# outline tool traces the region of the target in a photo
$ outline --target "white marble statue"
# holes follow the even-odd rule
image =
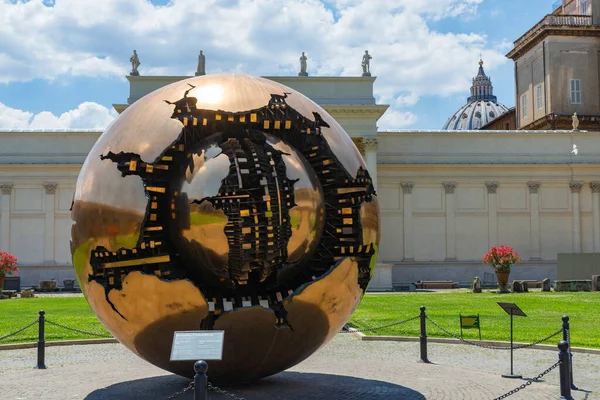
[[[205,68],[205,55],[204,55],[202,50],[201,49],[198,57],[198,61],[197,72],[196,70],[195,76],[197,76],[206,75]]]
[[[363,72],[362,76],[371,76],[370,69],[370,61],[372,57],[373,56],[369,55],[368,50],[365,50],[365,54],[363,56],[361,66],[362,66]]]
[[[308,73],[306,72],[307,66],[307,58],[304,52],[302,52],[302,54],[299,60],[300,62],[300,71],[298,75],[301,76],[308,76]]]
[[[131,76],[139,76],[139,73],[138,68],[141,64],[137,53],[136,50],[133,50],[133,54],[130,58],[130,61],[132,65],[132,70],[130,73]]]

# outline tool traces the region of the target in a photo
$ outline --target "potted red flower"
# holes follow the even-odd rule
[[[498,246],[492,246],[483,258],[483,262],[493,267],[496,273],[499,287],[499,291],[504,293],[508,292],[507,284],[510,272],[513,265],[521,261],[521,260],[517,252],[509,246],[503,245]]]
[[[5,277],[8,274],[18,275],[19,268],[17,266],[17,258],[8,253],[0,251],[0,291],[2,290]]]

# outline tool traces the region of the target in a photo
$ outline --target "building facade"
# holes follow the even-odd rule
[[[600,156],[600,133],[563,131],[495,131],[402,131],[398,132],[379,132],[376,136],[359,138],[365,152],[376,152],[378,190],[381,209],[382,228],[379,269],[387,275],[378,285],[386,287],[427,279],[453,279],[465,283],[489,270],[480,261],[491,244],[506,244],[514,246],[524,260],[513,272],[515,278],[555,278],[557,253],[600,253],[600,165],[596,162]],[[18,256],[23,285],[37,284],[40,279],[65,279],[73,277],[69,240],[71,225],[70,208],[77,177],[83,161],[101,132],[93,131],[6,131],[0,133],[0,247]],[[570,152],[573,142],[582,150],[577,156]]]
[[[492,270],[480,261],[491,245],[507,244],[515,248],[524,260],[510,274],[516,279],[532,279],[555,278],[557,253],[588,253],[600,251],[600,166],[597,162],[600,151],[600,132],[547,131],[404,131],[400,132],[383,132],[379,133],[378,174],[379,196],[382,212],[381,261],[393,265],[392,282],[394,286],[422,280],[452,279],[465,283]],[[571,151],[574,142],[584,150],[576,156]]]
[[[600,36],[600,0],[563,0],[562,4],[551,14],[545,16],[533,27],[514,42],[514,47],[507,55],[515,63],[515,94],[517,129],[532,130],[570,129],[572,115],[577,112],[581,130],[600,130],[600,91],[599,72]]]

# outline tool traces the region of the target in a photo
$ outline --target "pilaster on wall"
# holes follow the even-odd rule
[[[54,252],[55,246],[55,196],[57,185],[56,183],[44,183],[45,195],[45,247],[44,256],[45,262],[55,263],[55,258]]]
[[[592,193],[592,206],[593,228],[593,252],[596,253],[600,252],[600,181],[591,181],[590,185]]]
[[[539,201],[539,189],[542,183],[538,181],[529,181],[527,184],[530,195],[529,199],[530,201],[530,232],[531,260],[537,260],[541,259],[541,239],[540,224]]]
[[[573,253],[582,253],[581,236],[581,223],[580,200],[580,193],[584,182],[576,181],[571,181],[569,185],[572,195],[573,221],[572,227],[573,235]]]
[[[456,182],[442,182],[445,192],[445,202],[446,224],[446,260],[451,261],[456,260],[456,248],[455,225],[455,200],[454,191],[456,187]]]
[[[486,181],[485,184],[487,189],[488,199],[488,243],[489,247],[494,246],[498,244],[498,233],[497,194],[498,182],[492,181]]]
[[[13,186],[12,184],[0,184],[0,213],[1,217],[0,222],[0,250],[3,251],[10,252],[10,208],[11,194]]]
[[[378,140],[377,138],[369,137],[365,137],[362,141],[364,147],[365,161],[367,165],[367,169],[371,178],[374,187],[377,192],[377,160]]]
[[[403,192],[403,227],[404,249],[404,257],[403,261],[414,261],[413,233],[412,210],[411,200],[414,183],[412,182],[402,182],[401,185]]]

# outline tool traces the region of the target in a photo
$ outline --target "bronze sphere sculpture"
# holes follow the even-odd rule
[[[240,383],[275,374],[302,361],[333,337],[348,319],[367,288],[376,261],[379,236],[379,209],[372,182],[359,151],[337,122],[319,106],[296,91],[267,79],[235,74],[201,76],[180,81],[157,90],[135,102],[108,127],[91,150],[79,175],[72,210],[72,252],[75,271],[87,300],[106,328],[126,347],[154,365],[187,377],[193,374],[193,362],[169,362],[174,330],[225,330],[223,360],[210,362],[210,379],[219,383]]]

